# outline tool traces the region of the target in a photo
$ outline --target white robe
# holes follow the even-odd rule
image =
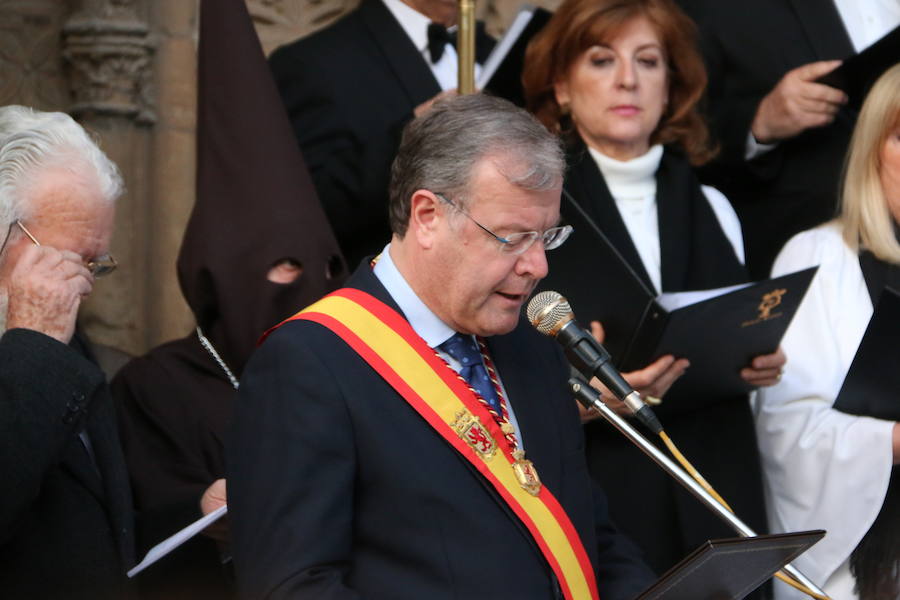
[[[856,599],[848,564],[849,556],[874,521],[882,505],[892,469],[892,421],[848,415],[831,408],[873,312],[872,305],[858,261],[858,255],[843,242],[840,225],[834,222],[798,234],[785,245],[773,267],[772,277],[817,265],[821,265],[781,344],[788,358],[782,381],[774,387],[761,389],[756,400],[757,433],[763,462],[770,529],[774,532],[827,529],[826,537],[794,561],[794,565],[837,600]],[[778,582],[775,595],[778,600],[808,598]]]

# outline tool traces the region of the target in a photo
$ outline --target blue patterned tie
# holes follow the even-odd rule
[[[487,401],[497,412],[501,414],[500,402],[492,382],[483,364],[481,354],[474,339],[471,335],[463,335],[457,333],[437,347],[463,365],[459,373],[479,395]]]

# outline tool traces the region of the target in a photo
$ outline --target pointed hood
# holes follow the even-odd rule
[[[347,269],[315,192],[245,4],[242,0],[201,0],[198,81],[197,194],[178,259],[178,275],[181,289],[201,328],[236,375],[240,373],[262,332],[339,286]],[[272,266],[285,258],[300,264],[303,272],[293,283],[280,284],[267,281],[267,273]]]

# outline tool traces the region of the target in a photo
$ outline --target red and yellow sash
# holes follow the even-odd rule
[[[593,569],[577,532],[562,507],[545,486],[530,492],[523,488],[513,470],[514,459],[498,425],[468,387],[418,335],[400,314],[365,292],[345,287],[329,295],[287,320],[309,320],[327,327],[347,343],[419,413],[445,440],[479,470],[528,529],[559,580],[565,598],[572,600],[598,599]]]

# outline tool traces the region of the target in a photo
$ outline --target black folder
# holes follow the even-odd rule
[[[836,69],[819,78],[818,82],[844,91],[848,96],[850,106],[859,110],[869,90],[876,80],[887,70],[900,61],[900,25],[874,43],[857,54],[850,56]]]
[[[532,37],[538,33],[551,18],[552,13],[544,8],[523,5],[511,28],[499,41],[485,63],[485,68],[489,69],[492,62],[499,61],[499,65],[480,87],[488,93],[507,99],[519,106],[524,106],[524,94],[521,82],[526,48]],[[522,18],[521,26],[517,27],[515,21]]]
[[[641,594],[636,600],[740,600],[750,593],[771,577],[785,565],[822,538],[826,533],[821,530],[804,532],[766,535],[745,538],[733,538],[708,541],[664,574],[662,578]]]
[[[900,295],[890,288],[885,288],[881,295],[834,404],[834,408],[849,414],[867,416],[896,421],[900,420],[900,399],[897,395],[900,385],[900,350],[897,345],[900,340]]]
[[[752,387],[740,377],[740,370],[748,366],[753,358],[776,350],[802,299],[817,269],[812,268],[762,281],[668,312],[654,300],[634,335],[620,366],[626,372],[641,368],[661,356],[669,354],[690,359],[691,367],[673,386],[682,395],[710,398],[751,391]]]
[[[668,312],[658,303],[655,292],[647,286],[596,224],[571,197],[565,197],[575,210],[569,222],[575,227],[576,235],[589,237],[591,252],[582,256],[577,266],[555,265],[553,256],[549,254],[550,274],[540,285],[540,289],[554,289],[566,297],[578,321],[585,327],[592,320],[602,321],[606,334],[605,346],[619,369],[626,372],[642,368],[661,356],[668,354],[689,359],[692,365],[681,378],[674,383],[669,393],[678,395],[679,407],[686,410],[698,408],[718,398],[747,392],[753,388],[740,377],[740,370],[748,365],[754,356],[775,352],[816,271],[815,267],[773,279],[757,282],[728,293]],[[596,282],[597,286],[576,285],[572,277],[583,277]]]

